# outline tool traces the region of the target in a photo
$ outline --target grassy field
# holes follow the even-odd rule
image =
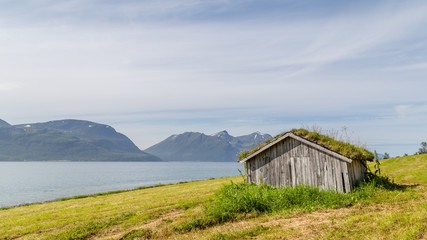
[[[395,158],[391,159],[381,160],[381,170],[386,174],[392,176],[395,181],[399,183],[406,184],[419,184],[427,186],[427,153],[422,155],[417,155],[402,157]]]
[[[205,207],[213,201],[215,192],[231,181],[238,183],[243,181],[241,177],[234,177],[170,185],[124,192],[13,208],[0,210],[0,239],[343,239],[427,239],[427,154],[380,161],[381,163],[381,174],[390,176],[400,186],[398,190],[377,189],[371,197],[358,201],[347,207],[325,207],[313,210],[301,209],[267,213],[257,213],[241,214],[227,222],[199,228],[184,228],[205,213]]]

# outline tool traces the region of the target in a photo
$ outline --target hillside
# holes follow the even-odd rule
[[[380,160],[380,168],[383,174],[389,175],[397,182],[405,184],[420,184],[427,187],[427,154],[423,154],[421,155],[415,155],[403,157],[399,157],[390,159],[386,159]],[[373,166],[373,163],[370,163],[371,167]]]
[[[4,121],[0,121],[0,161],[39,161],[58,160],[81,161],[160,161],[159,158],[140,150],[129,138],[122,134],[117,132],[110,126],[89,121],[75,120],[60,120],[41,123],[32,123],[16,125],[12,125],[8,124]]]
[[[349,206],[341,208],[325,208],[306,210],[287,211],[275,214],[264,215],[257,213],[243,215],[234,221],[210,226],[202,229],[195,228],[188,231],[183,230],[186,226],[190,229],[198,224],[194,219],[203,214],[203,207],[208,206],[212,201],[214,193],[231,181],[238,183],[242,181],[241,177],[224,178],[148,188],[111,194],[84,197],[49,203],[0,210],[0,239],[167,239],[338,239],[425,239],[427,235],[427,180],[425,174],[417,177],[412,176],[427,172],[427,154],[415,156],[392,159],[382,161],[383,173],[397,179],[402,175],[405,184],[394,190],[377,189],[372,197]]]
[[[236,137],[230,136],[226,130],[212,135],[207,135],[202,133],[192,132],[187,132],[169,137],[163,141],[155,145],[144,150],[149,153],[157,156],[166,161],[207,161],[236,161],[238,153],[245,149],[249,149],[271,138],[269,134],[254,133],[247,135]]]

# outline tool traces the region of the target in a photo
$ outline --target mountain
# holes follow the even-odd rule
[[[6,126],[4,127],[10,126],[10,124],[5,121],[1,119],[0,120],[0,127]]]
[[[238,153],[246,149],[247,150],[258,145],[263,142],[272,138],[269,134],[254,133],[247,135],[236,137],[230,136],[226,130],[212,135],[195,132],[187,132],[177,135],[173,135],[161,142],[144,150],[167,161],[222,161],[237,161],[237,157]]]
[[[32,161],[62,160],[77,161],[161,161],[158,157],[151,155],[140,150],[129,138],[122,134],[117,132],[113,127],[106,125],[88,121],[76,120],[61,120],[42,123],[36,123],[16,125],[11,125],[0,119],[0,161],[23,161],[27,160]]]

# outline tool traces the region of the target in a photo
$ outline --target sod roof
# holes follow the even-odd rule
[[[374,158],[374,154],[364,148],[355,146],[349,143],[344,142],[336,140],[328,136],[321,134],[317,132],[311,132],[305,129],[294,129],[290,131],[290,132],[304,139],[321,146],[335,153],[337,153],[347,158],[352,160],[367,161],[372,161]],[[274,145],[277,140],[288,133],[289,136],[289,132],[278,135],[271,140],[267,140],[267,141],[248,151],[241,152],[239,155],[239,161],[243,162],[252,156],[256,155],[257,151],[262,151],[269,147],[266,146]]]

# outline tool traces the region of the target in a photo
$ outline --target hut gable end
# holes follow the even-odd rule
[[[349,192],[357,181],[364,179],[366,175],[366,169],[363,163],[348,158],[299,136],[289,132],[278,138],[238,162],[246,163],[247,177],[247,181],[251,183],[264,184],[268,184],[276,187],[287,186],[294,186],[304,184],[318,187],[325,190],[334,190],[338,192]]]

